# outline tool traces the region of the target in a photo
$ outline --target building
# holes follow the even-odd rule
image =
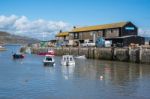
[[[68,40],[69,40],[69,32],[60,32],[56,35],[56,39],[59,40],[65,40],[63,41]]]
[[[115,45],[127,46],[131,44],[131,43],[140,44],[138,45],[144,44],[144,38],[139,36],[138,35],[138,30],[137,26],[136,26],[131,22],[119,22],[121,23],[106,24],[102,25],[92,26],[83,27],[75,28],[71,31],[69,33],[69,41],[75,41],[73,42],[83,43],[88,40],[88,41],[95,42],[98,37],[102,37],[106,40],[111,40],[113,45],[117,44]]]
[[[116,46],[122,47],[125,46],[129,46],[131,44],[137,44],[141,45],[145,44],[145,38],[140,36],[134,35],[127,35],[129,36],[116,37],[112,38],[114,37],[110,38],[105,38],[105,40],[112,41],[112,44]]]
[[[108,40],[112,42],[112,45],[121,46],[128,46],[132,43],[141,45],[144,44],[145,40],[144,37],[138,36],[138,30],[137,26],[132,23],[133,22],[121,22],[117,23],[107,24],[94,26],[80,27],[79,28],[73,27],[75,28],[71,31],[67,32],[61,32],[56,35],[56,39],[59,41],[65,42],[69,45],[77,44],[78,45],[84,43],[86,41],[96,42],[97,38],[102,37],[106,40]]]
[[[69,39],[69,32],[64,32],[60,31],[56,36],[57,44],[60,45],[68,45]]]

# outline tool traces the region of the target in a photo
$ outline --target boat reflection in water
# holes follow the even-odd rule
[[[75,69],[75,65],[71,65],[73,66],[62,66],[62,72],[64,79],[68,80],[69,78],[73,78],[74,71]]]

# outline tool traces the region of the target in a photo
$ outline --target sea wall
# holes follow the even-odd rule
[[[75,47],[77,48],[73,47],[64,47],[62,48],[53,48],[57,56],[61,56],[66,54],[70,54],[75,56],[80,55],[85,55],[87,58],[92,59],[111,60],[118,61],[130,62],[137,63],[143,63],[150,64],[150,49],[144,48],[81,48]],[[31,48],[31,52],[34,54],[36,54],[42,52],[47,52],[49,48]],[[20,50],[24,50],[23,48]]]
[[[142,63],[146,63],[150,64],[150,49],[141,49],[140,52],[140,62]]]
[[[129,52],[130,51],[126,48],[114,48],[113,52],[114,54],[113,55],[113,59],[119,61],[129,61],[129,55],[130,57]]]

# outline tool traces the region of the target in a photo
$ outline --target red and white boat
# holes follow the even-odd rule
[[[37,54],[40,55],[44,55],[42,56],[49,55],[55,56],[55,54],[54,50],[49,50],[46,52],[41,52]]]
[[[45,57],[43,61],[44,65],[45,66],[49,66],[47,65],[51,66],[54,66],[55,65],[55,61],[53,55],[45,55]]]

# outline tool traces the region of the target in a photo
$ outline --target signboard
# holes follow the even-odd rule
[[[136,28],[132,27],[125,27],[126,30],[134,30]]]

